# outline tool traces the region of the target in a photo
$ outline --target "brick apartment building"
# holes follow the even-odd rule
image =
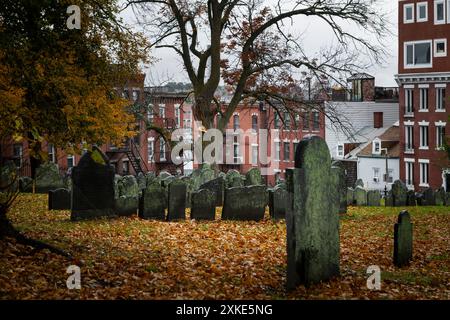
[[[396,78],[400,88],[400,139],[401,143],[400,160],[400,179],[405,181],[408,187],[417,191],[427,187],[435,189],[442,186],[450,192],[450,166],[448,158],[443,149],[445,139],[449,129],[450,104],[449,100],[450,82],[450,59],[448,51],[448,44],[450,40],[450,0],[409,0],[399,2],[399,31],[398,74]]]

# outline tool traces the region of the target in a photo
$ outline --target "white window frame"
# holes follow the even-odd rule
[[[429,110],[429,88],[427,87],[423,87],[419,89],[419,112],[428,112]],[[424,95],[424,92],[426,92],[426,95]]]
[[[58,162],[56,160],[56,150],[54,145],[52,144],[48,144],[47,149],[49,149],[49,147],[51,147],[50,150],[48,150],[48,154],[49,160],[50,162],[54,163]]]
[[[407,88],[404,90],[405,94],[405,116],[410,116],[414,114],[414,98],[413,100],[414,94],[414,89],[412,88]]]
[[[251,162],[252,166],[257,166],[258,164],[258,158],[259,148],[258,144],[253,144],[251,145],[252,149]],[[255,154],[256,151],[256,156]]]
[[[422,187],[429,187],[429,177],[430,169],[429,165],[430,161],[427,159],[419,159],[419,164],[420,182],[419,186]],[[427,168],[427,173],[426,178],[425,180],[424,173],[424,168]]]
[[[429,124],[427,123],[421,123],[419,127],[420,143],[419,149],[422,150],[429,150]],[[426,133],[426,140],[425,138],[424,133],[425,131]],[[425,130],[424,128],[427,128],[426,131]],[[425,142],[427,143],[425,146]]]
[[[441,135],[438,134],[440,133],[439,131],[443,129],[444,131],[446,127],[446,122],[439,121],[441,122],[435,122],[436,132],[436,150],[443,150],[445,141],[444,142],[445,132],[444,133],[444,137]]]
[[[436,85],[435,86],[436,92],[435,97],[436,95],[436,112],[445,112],[446,109],[445,102],[446,87],[445,86],[439,87]]]
[[[428,20],[428,2],[421,2],[417,3],[416,15],[417,17],[416,21],[419,23],[422,22],[427,22]],[[425,7],[425,18],[420,18],[420,7]]]
[[[415,7],[413,3],[409,3],[411,4],[404,4],[403,9],[403,23],[406,24],[414,23],[415,21]],[[407,9],[411,9],[412,11],[412,19],[408,20],[407,17],[407,13],[406,15]]]
[[[409,159],[405,158],[405,175],[406,185],[410,188],[414,186],[414,169],[415,159]],[[409,165],[412,165],[411,170],[409,170]],[[412,182],[410,183],[408,185],[408,182]]]
[[[405,152],[414,152],[414,125],[405,125]],[[410,146],[410,148],[407,147]]]
[[[160,141],[160,161],[165,161],[166,159],[166,144],[164,140],[164,139],[161,138]]]
[[[176,123],[176,128],[180,128],[181,122],[181,109],[179,104],[175,104],[174,106],[174,110]]]
[[[379,183],[380,181],[380,168],[373,167],[372,169],[373,175],[373,179],[374,183]]]
[[[420,41],[412,41],[404,42],[404,68],[407,69],[413,69],[428,68],[432,68],[433,64],[433,41],[431,40],[422,40]],[[413,63],[414,63],[415,57],[415,45],[418,44],[424,44],[422,43],[426,43],[430,45],[430,63],[426,64],[409,64],[407,62],[407,47],[411,45],[413,46]]]
[[[154,137],[151,137],[147,139],[148,142],[147,149],[148,163],[150,163],[154,162],[155,146],[155,141]],[[149,147],[150,145],[152,146],[151,148]],[[150,154],[150,150],[152,151]]]
[[[343,158],[345,154],[345,149],[344,144],[338,144],[336,147],[336,153],[338,158]],[[340,148],[342,148],[342,152],[340,152]]]
[[[434,24],[436,25],[445,24],[446,22],[446,1],[444,0],[435,0],[434,3]],[[437,20],[437,10],[438,4],[442,4],[443,6],[443,11],[444,9],[443,16],[443,20]]]
[[[152,123],[154,118],[154,106],[153,104],[149,104],[148,106],[147,115],[147,119],[149,123]]]
[[[372,147],[372,154],[379,155],[381,155],[381,140],[378,138],[377,138],[373,140]],[[378,151],[376,150],[377,148],[378,145]]]
[[[443,38],[441,39],[435,39],[434,42],[434,57],[446,57],[447,55],[447,39]],[[438,53],[437,49],[437,45],[440,43],[444,43],[445,49],[443,53]]]
[[[165,118],[166,112],[166,108],[165,104],[159,104],[159,111],[158,109],[159,117],[161,118]]]
[[[280,158],[281,148],[281,141],[275,141],[274,160],[278,162],[279,162],[281,157]]]
[[[447,0],[447,23],[449,23],[450,25],[450,0]]]
[[[68,169],[71,168],[75,167],[76,165],[75,160],[75,156],[73,155],[67,155],[67,165]],[[68,163],[69,161],[69,159],[71,159],[73,164],[72,163],[72,167],[69,167]]]

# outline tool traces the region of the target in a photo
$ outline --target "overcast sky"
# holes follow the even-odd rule
[[[397,86],[393,76],[397,73],[397,55],[398,51],[397,34],[397,29],[398,25],[397,20],[398,1],[394,0],[379,0],[380,9],[387,13],[391,24],[393,36],[386,39],[385,48],[389,54],[382,65],[377,65],[366,71],[368,73],[376,77],[376,86]],[[147,85],[153,85],[169,79],[173,81],[185,82],[189,82],[180,58],[170,49],[159,49],[152,51],[152,56],[157,57],[157,62],[153,64],[150,68],[146,70],[147,76]],[[292,31],[297,32],[302,34],[302,42],[307,49],[311,52],[316,52],[331,42],[333,37],[328,26],[316,19],[300,17],[293,22]],[[135,24],[134,16],[131,11],[127,11],[123,13],[126,23]],[[357,30],[353,33],[362,35],[362,31]],[[269,5],[274,0],[265,0]]]

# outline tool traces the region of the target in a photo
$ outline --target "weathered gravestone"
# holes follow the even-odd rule
[[[367,192],[367,206],[380,206],[381,198],[381,193],[377,190],[371,190]]]
[[[409,213],[406,211],[402,211],[398,217],[398,223],[395,224],[394,231],[394,264],[399,267],[408,266],[412,258],[413,250],[413,225],[411,221]]]
[[[339,213],[339,198],[336,194],[338,179],[338,172],[332,168],[329,150],[324,140],[316,135],[302,140],[297,147],[295,159],[295,168],[293,172],[293,206],[292,210],[293,216],[293,226],[289,225],[290,216],[288,219],[288,233],[294,231],[293,238],[288,238],[288,279],[287,288],[293,288],[300,284],[308,285],[328,280],[340,274]],[[295,263],[290,267],[289,263]],[[289,274],[289,271],[297,274]]]
[[[24,176],[26,177],[20,177],[19,180],[19,191],[23,193],[32,193],[33,191],[33,182],[32,178],[28,177]]]
[[[237,170],[231,169],[233,170],[229,170],[226,174],[225,182],[226,184],[226,188],[243,187],[244,185],[244,180],[241,175]]]
[[[352,188],[347,188],[346,197],[347,205],[354,205],[355,201],[354,196],[354,189]]]
[[[257,168],[252,168],[246,173],[245,178],[245,186],[262,185],[264,185],[264,180],[259,169]]]
[[[165,211],[167,204],[167,198],[165,190],[156,180],[149,184],[143,192],[140,199],[139,206],[139,217],[144,219],[165,220]]]
[[[337,182],[337,188],[336,192],[339,198],[339,213],[342,214],[347,212],[347,191],[346,182],[345,169],[340,161],[335,161],[332,165],[337,174],[338,181]]]
[[[214,193],[215,201],[215,206],[223,206],[225,183],[224,179],[221,177],[219,177],[204,184],[200,186],[200,189],[206,189],[211,191]]]
[[[108,158],[104,155],[100,149],[94,147],[92,151],[86,152],[80,160],[79,164],[72,170],[72,205],[71,220],[77,220],[115,216],[114,207],[114,180],[115,172],[114,167],[110,165]]]
[[[408,190],[407,195],[407,204],[405,205],[410,206],[416,206],[416,196],[414,190]]]
[[[432,189],[431,188],[427,188],[424,190],[416,195],[417,204],[420,206],[434,206],[435,204],[435,195]]]
[[[46,163],[42,164],[36,169],[35,184],[35,193],[47,193],[51,190],[53,190],[61,188],[65,188],[65,184],[62,176],[60,175],[58,167],[56,164],[49,162],[51,163]]]
[[[435,196],[434,194],[435,200],[435,205],[437,206],[441,206],[445,205],[445,201],[446,193],[444,188],[442,187],[441,187],[435,191]]]
[[[391,192],[393,200],[393,205],[394,207],[405,206],[407,205],[407,195],[408,189],[405,183],[399,180],[396,180],[393,184],[391,190],[393,192]]]
[[[359,186],[355,188],[354,193],[355,201],[357,206],[367,206],[367,191],[363,188]]]
[[[216,194],[211,190],[206,189],[202,189],[192,194],[191,215],[191,219],[200,220],[215,220],[216,200]]]
[[[227,188],[225,191],[224,204],[222,216],[222,220],[240,220],[259,221],[263,219],[265,211],[267,195],[266,196],[267,191],[265,186],[249,186],[243,187]]]
[[[299,275],[297,271],[296,258],[296,233],[294,219],[294,208],[293,204],[294,198],[294,169],[286,169],[285,178],[286,176],[286,189],[287,193],[286,212],[286,227],[287,231],[286,236],[287,264],[287,274],[286,272],[287,280],[286,285],[288,290],[294,290],[299,283],[300,285],[300,279]]]
[[[173,180],[168,187],[169,188],[168,195],[168,209],[167,220],[169,221],[182,220],[186,219],[185,209],[186,211],[186,194],[187,190],[186,185],[183,181],[179,180]]]
[[[71,208],[71,194],[70,190],[66,189],[58,189],[54,190],[50,190],[48,194],[48,209],[51,210],[70,210]]]
[[[393,207],[394,205],[394,201],[392,193],[392,190],[389,190],[388,193],[385,198],[385,206],[388,207]]]
[[[288,198],[288,193],[285,188],[279,187],[281,186],[277,186],[271,190],[269,190],[269,210],[271,218],[276,220],[281,219],[285,219],[286,215],[286,209]]]
[[[117,181],[117,189],[118,193],[115,198],[115,212],[120,216],[129,216],[137,213],[139,205],[139,196],[140,192],[139,186],[135,177],[130,175],[121,177]]]
[[[137,181],[140,192],[146,188],[147,182],[146,178],[142,172],[139,172],[137,176]]]

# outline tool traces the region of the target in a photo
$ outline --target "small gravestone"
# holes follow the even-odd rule
[[[408,266],[412,259],[413,243],[413,225],[411,221],[409,213],[406,211],[402,211],[398,217],[398,221],[395,225],[394,230],[394,264],[398,267]]]
[[[58,189],[54,190],[50,190],[48,194],[48,209],[51,210],[70,210],[71,208],[71,195],[70,190],[66,189]]]
[[[165,220],[165,211],[167,204],[167,198],[165,190],[156,180],[149,184],[143,192],[139,204],[139,217],[145,219]]]
[[[276,187],[269,191],[269,210],[271,218],[276,220],[281,219],[285,219],[286,215],[286,209],[288,198],[288,192],[283,188],[279,186]]]
[[[79,220],[95,218],[116,216],[114,210],[114,199],[115,195],[114,186],[115,169],[110,164],[108,159],[99,148],[95,147],[92,150],[85,153],[80,160],[79,164],[72,169],[72,198],[71,202],[72,206],[71,217],[72,220]]]
[[[388,207],[392,207],[394,206],[394,202],[392,194],[392,190],[389,190],[386,196],[385,197],[385,206]]]
[[[435,205],[437,206],[441,206],[445,205],[445,201],[446,193],[444,188],[442,187],[441,187],[435,191],[435,196],[434,194],[435,200]]]
[[[292,288],[301,283],[307,286],[323,281],[327,281],[340,274],[339,206],[336,194],[337,184],[338,179],[336,170],[332,170],[329,150],[325,141],[317,135],[301,140],[296,150],[295,165],[293,176],[293,217],[294,243],[288,244],[288,261],[295,259],[294,269],[297,274],[298,283],[288,283],[288,288]],[[294,248],[295,252],[290,252],[289,248]]]
[[[35,184],[35,189],[36,193],[47,193],[51,190],[53,190],[65,187],[64,181],[62,177],[59,172],[58,166],[56,164],[49,162],[51,163],[46,163],[42,164],[36,169]]]
[[[223,206],[225,183],[224,179],[221,177],[214,179],[200,186],[200,189],[206,189],[211,191],[214,193],[215,201],[215,206]]]
[[[117,183],[115,198],[115,211],[117,215],[122,216],[129,216],[137,213],[139,205],[139,196],[141,192],[137,180],[134,176],[128,175],[116,179],[116,185]]]
[[[246,173],[245,178],[245,185],[247,186],[260,185],[264,185],[264,180],[259,169],[257,168],[252,168]]]
[[[186,184],[186,208],[191,208],[192,198],[192,193],[195,192],[194,187],[193,180],[188,176],[184,176],[179,179],[182,181]]]
[[[370,207],[376,206],[380,206],[381,198],[381,193],[377,190],[371,190],[367,192],[367,206],[372,206]]]
[[[359,187],[364,188],[364,183],[362,179],[359,179],[355,181],[354,188],[355,190],[359,185]]]
[[[365,189],[359,186],[357,187],[356,187],[354,192],[355,200],[357,206],[367,206],[367,193]]]
[[[347,192],[346,181],[345,170],[341,162],[340,161],[336,161],[334,162],[333,162],[332,166],[336,172],[337,178],[337,192],[339,204],[339,213],[342,214],[347,212]]]
[[[183,181],[179,180],[173,180],[168,187],[168,210],[167,221],[183,220],[187,219],[186,218],[185,210],[186,208],[186,194],[187,190],[186,185]]]
[[[435,194],[431,188],[427,188],[423,190],[417,199],[419,205],[424,206],[434,206],[435,204]]]
[[[33,191],[33,182],[32,178],[28,177],[20,177],[19,180],[19,191],[23,193],[32,193]]]
[[[408,189],[406,185],[406,184],[399,180],[396,180],[393,184],[391,190],[393,201],[393,205],[394,207],[405,206],[407,205],[407,195]]]
[[[407,206],[416,206],[416,195],[414,191],[415,190],[408,190],[407,195]]]
[[[354,196],[354,189],[352,188],[347,188],[346,197],[347,205],[354,205],[355,201]]]
[[[191,219],[200,220],[215,220],[216,200],[216,195],[213,190],[202,189],[192,194],[191,215]]]
[[[226,184],[226,188],[243,187],[244,185],[244,181],[242,178],[241,174],[236,170],[232,169],[233,170],[229,170],[226,174],[225,182]]]
[[[224,204],[222,216],[222,220],[233,220],[256,221],[261,221],[264,217],[267,197],[266,195],[267,191],[265,186],[249,186],[243,187],[227,188],[225,191]]]

